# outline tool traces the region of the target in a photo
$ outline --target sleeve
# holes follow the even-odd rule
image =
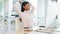
[[[19,14],[21,13],[20,9],[22,8],[18,8],[21,6],[19,6],[20,4],[21,3],[17,2],[13,5],[15,6],[13,7],[15,11]]]
[[[31,3],[30,5],[30,13],[34,13],[35,9],[35,8]]]
[[[34,14],[32,13],[34,13],[34,9],[30,8],[29,12],[30,10],[30,13]]]

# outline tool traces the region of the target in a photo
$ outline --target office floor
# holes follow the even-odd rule
[[[33,31],[29,32],[29,31],[26,32],[22,29],[17,29],[19,30],[15,31],[4,32],[1,34],[60,34],[60,32],[56,32],[58,31],[50,33],[44,32]],[[47,31],[46,29],[45,31]]]
[[[24,34],[24,32],[22,31],[13,31],[9,32],[5,32],[2,34]]]
[[[2,34],[24,34],[23,32],[19,31],[14,31],[12,32],[6,32]],[[26,34],[50,34],[48,33],[37,32],[29,32],[31,33],[24,33]],[[56,33],[51,33],[54,34],[60,34],[60,32],[54,32]]]
[[[16,31],[13,30],[15,29],[15,25],[13,24],[11,25],[12,27],[11,27],[13,31],[9,31],[9,32],[7,31],[7,32],[4,32],[2,34],[24,34],[25,33],[25,34],[51,34],[51,33],[46,33],[46,32],[37,32],[37,31],[26,32],[28,33],[24,32],[23,28],[22,23],[18,23],[18,22],[16,22]],[[52,34],[60,34],[60,32],[52,32]],[[5,30],[5,27],[4,27],[4,30]],[[44,31],[47,31],[47,30],[44,30]],[[6,30],[7,30],[7,29]],[[59,29],[60,30],[60,29]],[[1,33],[0,34],[1,34]]]

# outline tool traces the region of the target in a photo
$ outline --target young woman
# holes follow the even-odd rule
[[[31,23],[33,23],[33,16],[34,8],[29,2],[25,1],[26,2],[17,1],[14,5],[14,10],[18,13],[20,17],[20,20],[23,24],[24,22],[24,26],[25,30],[26,28],[30,28],[31,26],[30,22]],[[19,10],[18,7],[19,9],[18,5],[21,4],[21,11],[19,11]]]

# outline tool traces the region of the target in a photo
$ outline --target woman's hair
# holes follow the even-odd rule
[[[24,12],[25,9],[22,7],[29,3],[30,2],[25,1],[25,2],[22,3],[21,8],[21,12]]]

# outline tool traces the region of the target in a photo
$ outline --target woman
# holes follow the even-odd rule
[[[15,11],[19,14],[20,18],[20,20],[23,24],[24,22],[24,28],[26,29],[31,27],[30,24],[31,23],[33,23],[33,14],[34,8],[29,2],[25,1],[26,2],[17,1],[14,5],[14,7]],[[21,5],[21,11],[19,11],[18,6],[20,3]]]

